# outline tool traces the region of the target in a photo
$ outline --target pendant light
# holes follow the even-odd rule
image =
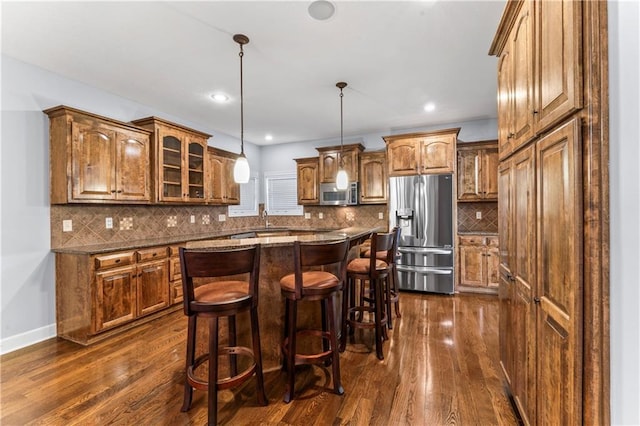
[[[238,158],[236,159],[234,167],[234,181],[240,184],[249,182],[250,172],[250,167],[244,152],[244,138],[243,107],[243,46],[249,42],[249,38],[242,34],[237,34],[233,36],[233,40],[239,44],[240,48],[239,56],[240,58],[240,100],[241,102],[240,111],[241,119],[240,117],[241,131],[240,137],[241,141],[241,152]]]
[[[346,190],[348,186],[348,177],[347,173],[344,169],[343,158],[343,89],[347,86],[347,82],[339,82],[335,84],[340,90],[340,133],[341,145],[340,154],[339,169],[336,178],[336,188],[339,190]]]

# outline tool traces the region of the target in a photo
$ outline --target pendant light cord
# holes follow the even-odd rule
[[[244,122],[243,118],[244,114],[243,109],[243,44],[240,44],[240,50],[239,54],[240,60],[240,87],[241,109],[241,155],[244,155],[243,145],[244,139]]]
[[[340,161],[339,165],[342,170],[343,168],[343,87],[338,86],[340,89],[340,130],[341,144],[340,157]]]

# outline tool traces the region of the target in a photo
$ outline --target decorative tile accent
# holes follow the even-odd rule
[[[458,231],[463,232],[498,232],[498,202],[468,202],[466,203],[458,203],[457,213],[458,227]],[[481,212],[483,219],[476,219],[476,212]]]
[[[51,248],[72,247],[126,241],[142,240],[162,236],[186,236],[217,231],[264,227],[264,221],[260,216],[244,217],[229,217],[226,206],[188,206],[100,205],[51,205]],[[378,218],[378,213],[387,211],[387,205],[363,205],[346,207],[330,206],[305,206],[305,212],[310,213],[311,219],[305,219],[304,215],[300,216],[268,216],[271,227],[281,227],[323,229],[336,229],[353,226],[378,227],[386,231],[388,224],[386,220]],[[73,232],[62,232],[62,223],[63,219],[73,220]],[[121,226],[106,230],[105,217],[111,217]],[[221,214],[227,215],[226,221],[222,222],[215,220]],[[192,214],[201,219],[192,224],[189,219]],[[319,219],[319,213],[323,214],[323,219]]]

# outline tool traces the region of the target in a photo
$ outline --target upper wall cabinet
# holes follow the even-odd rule
[[[342,160],[344,169],[347,173],[350,182],[358,182],[359,154],[364,150],[364,146],[360,144],[349,144],[342,146],[336,146],[317,148],[319,155],[319,177],[320,183],[332,183],[336,181],[336,176]]]
[[[360,154],[360,164],[359,183],[360,187],[359,194],[359,204],[382,204],[387,202],[388,198],[386,162],[386,156],[384,151],[375,151],[373,152],[364,152]]]
[[[454,173],[455,150],[459,128],[431,132],[396,135],[383,137],[387,145],[387,159],[389,176],[402,176],[418,174]]]
[[[319,181],[318,177],[319,161],[319,157],[310,157],[308,158],[303,158],[295,159],[297,166],[297,192],[298,204],[303,205],[315,205],[319,204]]]
[[[64,106],[59,106],[44,111],[50,118],[50,202],[54,204],[75,203],[147,203],[151,201],[150,146],[148,131],[128,124]]]
[[[502,33],[495,39],[489,53],[499,55],[498,78],[498,98],[500,159],[505,158],[539,134],[546,131],[583,106],[582,75],[583,66],[581,45],[582,25],[582,1],[539,1],[525,0],[516,12],[504,16],[513,22],[509,33]]]
[[[497,201],[498,193],[498,148],[497,141],[491,141],[487,142],[479,142],[459,144],[457,150],[458,161],[457,168],[457,183],[458,201]]]
[[[240,186],[235,181],[233,175],[233,169],[237,155],[230,152],[215,148],[207,147],[207,157],[208,169],[206,182],[207,186],[206,190],[208,203],[215,204],[235,205],[240,203]]]
[[[210,135],[155,117],[149,117],[133,121],[132,123],[153,131],[153,169],[155,186],[154,201],[161,202],[204,203],[205,199],[206,154],[207,142]]]

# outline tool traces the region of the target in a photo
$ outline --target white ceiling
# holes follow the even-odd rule
[[[340,138],[340,110],[338,80],[349,83],[344,92],[344,136],[348,136],[496,117],[496,58],[487,54],[504,6],[503,1],[335,1],[335,15],[327,21],[316,21],[307,14],[310,1],[88,2],[2,2],[2,53],[170,114],[237,137],[240,132],[239,80],[239,46],[231,37],[241,32],[251,39],[244,49],[245,140],[260,145],[310,140]],[[208,96],[219,90],[232,98],[224,105],[213,103]],[[436,110],[428,113],[422,109],[427,102],[434,102]],[[266,133],[274,135],[271,143],[264,140]]]

